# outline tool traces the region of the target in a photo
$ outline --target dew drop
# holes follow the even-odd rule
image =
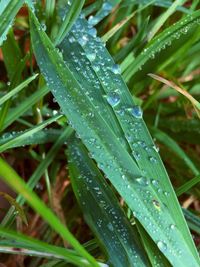
[[[78,43],[79,42],[81,46],[85,46],[87,44],[88,40],[87,36],[83,35],[82,37],[78,39]]]
[[[150,157],[149,159],[151,163],[157,163],[157,159],[154,157]]]
[[[158,187],[159,184],[157,180],[153,179],[152,182],[152,184],[157,187]]]
[[[121,72],[120,66],[116,64],[115,64],[111,67],[111,71],[115,74],[120,74]]]
[[[114,92],[110,92],[107,96],[107,100],[109,104],[113,107],[119,104],[120,100],[120,97],[118,93]]]
[[[92,37],[96,37],[97,33],[97,30],[95,28],[91,28],[88,30],[88,34],[92,36]]]
[[[113,227],[112,223],[109,222],[107,226],[110,231],[114,231],[114,227]]]
[[[160,205],[159,201],[158,201],[154,199],[153,201],[152,201],[154,206],[156,209],[160,209]]]
[[[162,251],[163,251],[163,252],[167,250],[167,246],[165,242],[161,241],[158,241],[157,244],[158,248]]]
[[[171,224],[170,227],[171,230],[173,230],[177,227],[173,224]]]
[[[140,185],[144,186],[148,186],[149,184],[149,180],[148,182],[147,178],[141,176],[141,177],[136,178],[136,180]]]
[[[131,108],[130,111],[132,115],[136,118],[142,118],[143,112],[141,108],[139,107],[141,106],[135,106]]]
[[[112,10],[112,5],[108,2],[104,3],[103,2],[102,8],[103,10],[108,11]]]
[[[91,61],[94,61],[96,57],[96,54],[92,52],[87,52],[89,53],[86,53],[87,58]]]
[[[91,15],[88,19],[88,23],[91,25],[95,25],[98,21],[98,18],[95,17]]]

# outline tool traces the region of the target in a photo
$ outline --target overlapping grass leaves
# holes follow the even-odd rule
[[[72,34],[65,39],[65,43],[69,42],[71,55],[75,62],[77,61],[84,63],[82,75],[81,74],[81,68],[77,68],[72,72],[71,67],[67,66],[68,62],[64,62],[59,52],[42,30],[35,16],[31,12],[30,17],[32,43],[38,64],[46,80],[47,84],[51,90],[63,111],[70,121],[72,126],[83,141],[98,164],[127,203],[134,213],[137,218],[157,244],[160,249],[174,266],[179,266],[184,262],[186,266],[199,266],[198,257],[186,224],[181,213],[179,205],[162,164],[156,150],[148,149],[153,147],[152,141],[141,118],[139,108],[134,106],[130,95],[119,75],[118,67],[113,64],[112,60],[99,40],[93,40],[89,43],[93,45],[93,51],[87,44],[85,52],[75,39],[78,38],[80,43],[82,36],[86,34],[86,38],[94,34],[94,31],[86,27],[83,20],[76,22],[76,26],[72,30]],[[113,93],[120,94],[121,105],[117,105],[120,109],[114,108],[115,112],[112,117],[118,116],[113,120],[103,115],[101,111],[106,105],[109,114],[112,114],[112,109],[107,103],[103,94],[106,94],[107,100],[112,103]],[[91,72],[93,81],[100,86],[100,91],[97,95],[96,100],[94,100],[97,88],[91,86],[89,82],[85,88],[84,69],[89,70],[91,65],[93,65]],[[137,140],[138,143],[134,146],[136,140],[131,140],[134,131],[146,141],[145,146],[141,139]],[[82,57],[76,59],[75,51],[82,52]],[[113,130],[113,124],[118,128],[118,135]],[[107,84],[107,78],[110,82],[110,77],[115,82]],[[122,129],[126,136],[126,140],[122,134]],[[140,115],[134,117],[134,112]],[[72,43],[77,50],[73,50]],[[135,154],[131,155],[131,148]],[[84,31],[79,29],[84,26]],[[99,62],[96,61],[98,55]],[[136,156],[141,154],[141,158]],[[148,177],[144,177],[147,173]]]
[[[70,176],[77,199],[82,209],[85,218],[91,228],[108,256],[108,262],[117,267],[132,266],[147,266],[149,265],[139,240],[137,232],[131,227],[126,217],[118,203],[117,199],[105,181],[104,178],[92,160],[88,155],[87,151],[81,143],[81,142],[74,138],[69,141],[68,155],[70,160],[69,164]]]

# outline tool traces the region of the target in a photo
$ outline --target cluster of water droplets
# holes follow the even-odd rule
[[[187,15],[182,21],[178,22],[178,23],[180,26],[175,29],[169,30],[162,36],[158,37],[156,41],[151,45],[145,48],[141,54],[141,59],[143,56],[143,60],[140,60],[139,67],[137,67],[141,70],[146,61],[146,58],[150,58],[153,59],[155,58],[155,54],[160,53],[163,49],[164,51],[167,47],[171,46],[173,41],[176,40],[180,39],[181,35],[184,35],[188,33],[191,28],[195,26],[200,25],[200,20],[199,18],[193,19],[191,15]]]
[[[88,19],[88,23],[92,26],[96,25],[98,23],[105,17],[109,14],[113,7],[112,1],[104,1],[100,10],[99,10],[95,16],[91,15]]]
[[[170,227],[166,223],[161,216],[164,205],[156,200],[156,199],[148,189],[151,185],[151,181],[149,177],[145,176],[132,177],[129,171],[132,167],[126,169],[123,165],[123,161],[118,161],[118,155],[113,144],[104,143],[104,147],[107,147],[111,154],[106,157],[107,161],[105,163],[105,151],[102,146],[102,140],[94,138],[93,123],[94,114],[92,109],[87,108],[87,114],[77,107],[75,100],[69,92],[57,94],[57,90],[63,86],[59,81],[63,74],[52,73],[53,77],[50,77],[41,62],[41,67],[47,79],[47,83],[52,87],[54,93],[66,114],[72,119],[71,126],[76,129],[90,151],[92,151],[91,157],[97,160],[99,168],[103,170],[110,179],[116,179],[118,188],[124,192],[127,190],[127,199],[129,199],[129,203],[134,199],[133,211],[135,207],[135,216],[142,221],[151,234],[158,233],[162,227],[176,231],[176,227],[172,228],[173,222],[171,222]],[[101,47],[99,39],[91,40],[92,35],[87,33],[82,26],[81,21],[74,26],[73,39],[69,39],[69,43],[72,45],[76,43],[75,40],[84,37],[83,39],[88,41],[84,44],[78,41],[82,49],[77,48],[76,54],[72,52],[70,54],[71,61],[68,62],[64,55],[63,56],[69,66],[76,64],[75,71],[80,71],[84,75],[89,73],[89,90],[84,92],[92,102],[95,99],[95,107],[98,111],[98,97],[95,98],[93,85],[99,93],[99,98],[102,94],[102,84],[106,94],[106,100],[115,111],[123,127],[127,132],[126,137],[134,153],[138,152],[138,157],[145,157],[150,164],[157,164],[156,154],[157,152],[151,143],[147,143],[142,140],[139,133],[143,127],[142,116],[142,112],[139,106],[135,105],[131,101],[127,104],[124,97],[127,91],[121,93],[120,88],[125,86],[119,76],[120,70],[109,57],[104,57],[103,54],[107,53],[104,46]],[[153,225],[148,219],[148,216],[144,216],[145,209],[144,208],[145,204],[149,210],[147,214],[151,213],[153,218],[157,213],[157,224]],[[137,190],[139,196],[147,195],[143,198],[144,204],[137,197],[129,180],[138,185]],[[168,241],[163,238],[156,243],[161,242],[167,246],[166,250],[169,251],[168,244],[169,239],[173,243],[175,239],[169,234]],[[90,121],[81,120],[82,124],[80,128],[80,113],[82,117],[87,116],[91,117]],[[97,127],[97,131],[103,136],[107,134],[103,129]],[[94,190],[97,196],[101,196],[98,186],[95,186]],[[101,72],[100,79],[95,79],[96,72]],[[88,104],[84,100],[80,99],[80,106]],[[96,67],[96,71],[94,67],[94,72],[90,71],[91,65]],[[88,56],[90,52],[95,53],[95,57]],[[174,254],[178,250],[170,248]],[[80,97],[78,93],[79,87],[74,89]],[[115,227],[112,221],[112,227],[107,225],[108,228]],[[88,61],[83,60],[86,54]],[[77,54],[83,56],[79,58]],[[161,243],[158,244],[161,249]],[[84,129],[83,133],[80,129]],[[100,102],[103,98],[101,96]]]

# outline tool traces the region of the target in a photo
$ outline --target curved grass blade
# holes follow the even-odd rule
[[[62,130],[62,132],[59,136],[57,140],[53,145],[46,155],[45,159],[43,159],[36,169],[34,173],[31,176],[27,183],[27,187],[28,185],[30,189],[34,189],[34,188],[38,182],[45,171],[52,162],[61,147],[66,140],[67,139],[69,138],[73,131],[70,127],[66,127],[66,128]],[[6,215],[1,223],[2,226],[6,226],[10,225],[13,220],[15,216],[13,212],[14,210],[11,208]],[[21,206],[22,205],[25,203],[25,198],[20,195],[16,198],[17,204],[18,202]]]
[[[0,227],[0,237],[4,239],[0,239],[0,251],[4,253],[20,254],[25,255],[32,256],[55,259],[62,259],[66,262],[70,262],[78,266],[88,266],[84,259],[79,256],[75,251],[61,247],[50,245],[49,244],[35,239],[16,232],[7,229],[2,227]]]
[[[0,105],[1,105],[6,101],[10,99],[10,98],[14,96],[26,87],[30,83],[34,80],[35,80],[38,75],[39,74],[36,74],[32,76],[27,79],[13,89],[7,93],[7,94],[0,98]]]
[[[168,147],[176,154],[182,159],[183,159],[186,165],[191,169],[194,174],[194,175],[198,175],[200,173],[196,166],[195,165],[192,161],[187,155],[181,147],[168,135],[162,131],[156,128],[151,128],[151,131],[153,135],[158,141],[162,143]]]
[[[23,142],[23,139],[33,135],[43,129],[48,125],[56,121],[62,117],[64,115],[57,115],[37,125],[32,128],[25,131],[21,134],[12,139],[5,143],[1,145],[0,146],[0,153],[1,153],[6,150],[10,148],[14,145],[19,142]]]
[[[158,31],[163,25],[170,16],[176,11],[177,7],[182,5],[187,1],[185,0],[178,0],[174,1],[172,5],[164,12],[155,24],[152,29],[149,33],[148,36],[148,40],[150,41]]]
[[[16,107],[11,110],[6,117],[3,125],[2,130],[6,129],[7,127],[13,123],[13,122],[27,111],[36,103],[49,92],[49,89],[46,85],[35,92],[30,96],[26,98],[26,100],[21,103]]]
[[[155,38],[144,48],[143,52],[138,55],[129,65],[128,68],[124,71],[123,76],[126,81],[129,81],[132,76],[150,59],[155,57],[155,54],[160,52],[161,50],[166,48],[166,47],[171,45],[174,40],[178,39],[182,35],[186,34],[193,26],[199,25],[200,21],[200,11],[198,10],[188,15],[173,25],[169,27],[160,34]]]
[[[188,234],[188,230],[186,226],[183,230],[183,224],[179,222],[184,219],[180,212],[180,208],[173,190],[168,180],[165,169],[164,169],[154,145],[144,124],[141,118],[142,116],[142,112],[138,106],[134,106],[129,93],[125,85],[119,76],[119,70],[113,62],[105,48],[100,47],[99,39],[95,40],[94,36],[89,36],[90,28],[87,28],[87,26],[83,19],[79,19],[73,29],[73,35],[78,41],[82,34],[89,39],[87,45],[81,45],[87,57],[87,53],[96,53],[96,57],[95,60],[90,60],[90,63],[95,71],[96,75],[101,83],[105,93],[110,101],[110,96],[115,96],[115,101],[117,98],[117,103],[110,103],[123,129],[126,138],[133,153],[134,158],[139,166],[142,174],[141,179],[137,179],[143,184],[140,189],[141,194],[145,196],[147,187],[151,187],[151,191],[147,197],[149,202],[156,203],[155,198],[166,206],[170,207],[171,215],[177,226],[177,228],[180,223],[180,227],[185,235],[185,239],[189,241],[186,237]],[[76,63],[76,56],[81,62],[81,54],[77,55],[78,45],[74,46],[73,53],[74,60]],[[68,63],[68,58],[66,58],[66,50],[67,37],[61,47],[63,51],[63,57]],[[194,247],[191,238],[188,246]],[[164,222],[167,217],[166,213],[163,217]],[[82,31],[79,33],[80,24],[82,26]],[[152,177],[151,184],[149,184],[149,177]],[[101,114],[106,118],[109,116]],[[82,62],[86,64],[86,59]],[[72,64],[69,69],[73,69]],[[102,70],[101,65],[105,65]],[[181,217],[176,217],[178,213]],[[78,67],[81,69],[81,63]],[[124,136],[120,136],[121,140]],[[164,227],[163,221],[161,225]],[[106,65],[103,63],[107,61]],[[166,225],[166,232],[168,228]],[[83,30],[85,28],[85,33]]]
[[[118,203],[117,199],[105,181],[104,178],[94,163],[89,157],[87,152],[83,145],[75,138],[69,140],[68,153],[70,161],[69,166],[70,176],[73,188],[84,215],[87,222],[98,239],[107,255],[112,266],[120,267],[129,266],[147,266],[149,265],[144,255],[139,242],[138,235],[131,226]]]
[[[71,122],[71,124],[85,144],[90,152],[97,162],[99,168],[103,170],[112,183],[131,208],[135,215],[157,244],[160,249],[174,266],[180,266],[182,259],[187,260],[188,266],[199,266],[199,260],[193,243],[187,227],[182,215],[174,192],[170,184],[164,168],[156,151],[151,148],[151,155],[153,154],[157,161],[156,167],[152,163],[147,156],[143,146],[139,144],[139,150],[141,150],[144,163],[143,165],[141,161],[138,167],[138,161],[130,155],[123,144],[119,141],[119,137],[115,133],[106,121],[108,116],[102,117],[99,106],[102,102],[103,96],[99,99],[99,104],[97,108],[93,103],[93,100],[88,95],[81,93],[83,89],[47,36],[40,30],[40,26],[35,16],[31,12],[30,19],[32,42],[38,64],[45,78],[47,83],[62,109]],[[133,106],[132,99],[120,76],[115,74],[116,68],[112,69],[113,63],[109,57],[108,66],[104,64],[104,69],[96,70],[96,77],[99,78],[104,90],[112,90],[111,92],[107,92],[107,98],[114,88],[116,91],[116,86],[123,89],[122,93],[124,98],[121,105],[128,107],[128,119],[122,111],[118,113],[119,118],[122,114],[123,129],[126,133],[137,126],[144,131],[143,135],[149,146],[153,146],[153,143],[142,121],[132,115],[129,109]],[[87,54],[87,49],[85,52],[85,63],[89,59],[90,63],[93,64],[98,55],[110,56],[98,39],[99,49],[93,42],[93,47],[95,50],[95,57]],[[80,33],[76,28],[71,30],[76,38],[80,38]],[[151,174],[148,179],[144,177],[144,167]],[[109,88],[107,88],[106,79],[114,79]],[[169,228],[172,223],[176,225],[169,237]],[[158,190],[161,186],[168,189],[168,193]],[[78,23],[83,30],[84,22],[82,19]],[[151,185],[148,180],[150,177],[156,177],[155,182],[153,178]],[[130,117],[133,122],[129,125]],[[179,253],[179,257],[174,255]]]
[[[195,99],[192,95],[185,90],[178,86],[173,82],[166,79],[164,79],[164,78],[154,74],[147,74],[151,77],[156,80],[161,82],[174,89],[178,92],[185,96],[191,103],[195,109],[199,118],[200,118],[200,102]]]
[[[190,228],[191,229],[197,233],[200,234],[200,217],[196,215],[193,214],[193,213],[186,209],[183,209],[183,212],[188,224]]]
[[[29,204],[50,226],[64,239],[70,242],[74,249],[90,263],[90,266],[94,266],[97,267],[99,266],[94,258],[91,256],[71,233],[66,226],[63,225],[60,221],[54,214],[40,199],[27,185],[19,175],[1,158],[0,159],[0,177],[14,190],[20,194],[26,199]]]
[[[39,132],[35,132],[34,135],[28,136],[23,138],[21,141],[19,140],[16,142],[10,145],[9,147],[12,148],[30,145],[35,145],[49,143],[54,143],[62,133],[63,131],[64,130],[54,129],[53,128],[51,129],[40,130]],[[0,146],[17,137],[23,133],[21,132],[5,132],[0,138]]]
[[[24,2],[24,0],[1,0],[0,5],[0,22],[1,20],[0,27],[0,44],[1,46],[4,40],[5,42],[7,34],[12,25],[14,19],[17,13],[23,4]]]
[[[0,196],[2,196],[9,202],[11,206],[13,206],[20,217],[24,223],[28,226],[28,222],[26,216],[26,215],[22,207],[17,203],[15,199],[6,193],[4,192],[0,192]]]
[[[189,190],[193,187],[198,183],[200,182],[200,175],[199,175],[195,177],[190,180],[181,186],[176,190],[176,193],[178,197]]]

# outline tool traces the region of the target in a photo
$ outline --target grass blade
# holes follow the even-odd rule
[[[65,17],[64,19],[63,17],[63,22],[61,25],[55,41],[56,46],[57,45],[62,42],[64,38],[71,28],[75,20],[76,20],[80,13],[84,4],[85,0],[73,0],[71,4],[71,2],[69,2],[69,8],[67,13]]]
[[[27,130],[23,133],[19,135],[14,138],[13,138],[7,142],[1,145],[0,146],[0,152],[2,152],[10,148],[15,144],[18,142],[23,142],[23,139],[33,135],[43,129],[48,125],[56,121],[62,117],[62,115],[57,115],[43,122],[38,125],[37,125],[32,128]]]
[[[0,105],[1,105],[6,101],[13,97],[14,96],[26,87],[30,83],[34,80],[35,80],[38,75],[39,74],[36,74],[32,76],[27,79],[20,84],[9,92],[4,96],[0,98]]]
[[[200,13],[199,9],[192,14],[188,15],[165,30],[155,38],[144,48],[143,52],[138,55],[129,65],[127,69],[124,71],[123,76],[126,81],[129,81],[134,74],[150,59],[155,57],[155,54],[160,52],[163,48],[164,49],[172,44],[174,40],[177,40],[182,35],[186,34],[192,28],[199,25]]]
[[[24,197],[32,208],[39,214],[40,214],[43,219],[48,222],[51,227],[64,239],[70,242],[71,244],[75,249],[81,255],[91,263],[91,266],[95,266],[97,267],[99,266],[92,256],[85,250],[70,232],[67,227],[66,228],[48,207],[43,203],[37,195],[33,192],[32,191],[18,174],[1,158],[0,159],[0,175],[3,180],[16,191]]]
[[[153,27],[148,36],[148,40],[150,41],[162,26],[171,15],[176,11],[177,7],[182,5],[187,1],[185,0],[176,0],[165,12],[165,13],[161,15],[161,16]]]
[[[64,248],[51,245],[50,245],[46,243],[15,232],[2,227],[0,227],[0,236],[5,239],[1,240],[0,241],[0,251],[4,253],[9,253],[26,255],[30,255],[40,257],[49,258],[62,259],[66,262],[70,262],[76,265],[81,266],[88,266],[88,264],[84,263],[84,259],[79,256],[75,251]],[[13,240],[15,241],[14,244],[15,247],[13,247]]]
[[[183,258],[188,259],[187,266],[199,266],[199,260],[193,243],[187,227],[183,218],[175,195],[159,157],[156,151],[151,149],[151,155],[153,154],[157,161],[156,168],[149,159],[141,144],[139,148],[145,164],[139,161],[136,162],[136,156],[132,157],[126,149],[126,147],[119,140],[106,120],[108,116],[102,117],[99,106],[95,106],[93,99],[86,94],[82,94],[82,87],[68,67],[65,64],[59,53],[46,35],[40,30],[40,26],[35,16],[31,12],[30,17],[32,43],[38,64],[49,86],[63,111],[69,119],[73,127],[77,132],[98,164],[115,187],[128,204],[138,219],[157,244],[159,248],[174,266],[180,266]],[[118,75],[118,69],[112,69],[112,60],[109,60],[109,66],[100,71],[96,69],[95,73],[106,91],[107,99],[112,92],[107,91],[117,87],[123,88],[123,105],[129,106],[128,111],[128,117],[122,116],[120,121],[128,139],[123,142],[131,141],[127,135],[127,131],[130,131],[130,124],[126,123],[130,120],[138,125],[138,117],[131,116],[130,109],[133,105],[132,99],[123,82]],[[164,191],[161,193],[155,185],[148,182],[144,176],[143,168],[148,169],[148,174],[151,173],[150,177],[156,177],[162,185],[163,188],[168,190],[169,194]],[[96,58],[102,54],[108,55],[107,51],[101,47],[98,51],[94,43],[93,45],[96,54],[91,56],[86,50],[84,62],[88,60],[92,65]],[[148,140],[148,146],[154,146],[142,120],[140,124],[145,139]],[[170,225],[175,223],[177,227],[174,228],[169,237],[169,229]],[[77,27],[85,25],[82,19],[76,22]],[[111,86],[107,88],[106,79],[113,79]],[[106,102],[102,100],[103,96],[98,100],[106,107]],[[105,71],[104,76],[104,80],[100,75],[101,71]],[[85,49],[92,49],[88,45]],[[174,256],[181,251],[178,257]],[[80,38],[78,31],[77,38]],[[106,73],[109,68],[109,75]],[[78,76],[81,82],[82,77]],[[119,117],[124,112],[118,114]],[[149,217],[146,221],[144,217]],[[139,111],[139,119],[141,119]],[[176,242],[177,246],[173,246]],[[115,110],[114,104],[112,107]],[[147,191],[150,192],[147,196]]]
[[[109,262],[114,266],[118,267],[129,266],[148,266],[147,260],[145,258],[141,249],[141,244],[139,244],[137,233],[131,227],[122,210],[118,203],[118,201],[113,193],[102,177],[102,175],[94,163],[89,157],[87,152],[83,145],[75,139],[70,139],[68,151],[70,161],[70,176],[73,188],[86,220],[93,231],[100,241],[109,258]]]
[[[61,147],[66,140],[72,133],[72,129],[68,127],[66,127],[59,136],[57,140],[51,148],[46,155],[45,159],[42,160],[35,171],[31,176],[28,182],[27,183],[30,189],[34,189],[34,188],[38,182],[45,171],[52,162]],[[11,208],[6,215],[1,223],[2,226],[8,226],[12,221],[15,216],[13,213],[13,209]],[[21,205],[23,205],[25,202],[25,197],[24,199],[21,195],[17,197],[16,201]]]
[[[176,190],[176,193],[178,197],[189,190],[193,187],[198,183],[200,182],[200,176],[197,176],[193,178],[181,186]]]
[[[0,22],[1,20],[0,27],[0,44],[1,46],[4,40],[5,42],[7,34],[12,25],[14,19],[17,13],[23,4],[24,2],[24,0],[2,0],[0,3]]]

